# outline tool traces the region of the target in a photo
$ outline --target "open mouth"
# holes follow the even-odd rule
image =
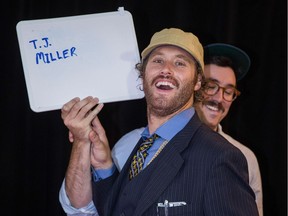
[[[218,107],[207,105],[206,106],[207,108],[213,111],[219,111]]]
[[[176,86],[170,82],[166,81],[161,81],[157,82],[155,86],[159,89],[164,90],[171,90],[176,88]]]

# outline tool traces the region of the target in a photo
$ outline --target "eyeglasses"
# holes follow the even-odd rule
[[[210,80],[206,80],[203,85],[202,89],[204,93],[210,96],[212,96],[216,95],[219,91],[221,89],[223,90],[222,97],[223,95],[223,99],[229,102],[231,102],[235,100],[241,93],[236,88],[232,86],[224,87],[219,86],[219,84],[214,81]]]

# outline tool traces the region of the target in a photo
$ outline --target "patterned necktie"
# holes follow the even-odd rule
[[[130,180],[138,174],[139,174],[143,167],[145,159],[148,155],[147,151],[153,144],[156,139],[160,137],[156,134],[153,134],[151,137],[143,141],[140,146],[135,155],[133,156],[129,172],[129,178]]]

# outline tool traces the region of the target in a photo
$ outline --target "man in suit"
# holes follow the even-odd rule
[[[82,100],[74,99],[63,106],[63,113],[68,113],[64,118],[64,123],[69,129],[74,139],[70,161],[66,176],[66,191],[72,205],[77,208],[87,205],[92,199],[91,187],[93,191],[93,200],[100,215],[198,215],[258,215],[254,194],[248,183],[248,174],[247,163],[242,153],[218,134],[202,123],[192,107],[194,91],[199,90],[204,66],[203,59],[203,48],[195,35],[171,28],[163,30],[154,34],[149,45],[142,53],[142,61],[138,66],[143,82],[143,87],[147,103],[147,109],[148,125],[142,134],[149,138],[156,136],[154,144],[149,146],[140,139],[120,173],[116,169],[112,160],[106,135],[96,115],[103,106],[99,105],[96,109],[90,110],[99,102],[90,96]],[[92,167],[93,180],[91,184],[90,163]],[[144,151],[138,152],[139,146]],[[149,149],[143,149],[146,145]]]
[[[204,66],[205,85],[202,86],[201,91],[196,92],[199,97],[194,98],[194,103],[193,105],[201,121],[208,125],[213,130],[217,132],[225,138],[232,144],[238,148],[244,155],[248,164],[249,184],[256,196],[256,202],[259,214],[261,216],[263,215],[262,194],[262,184],[260,171],[257,159],[254,153],[247,147],[231,137],[223,131],[220,122],[226,117],[233,102],[239,95],[240,93],[237,89],[237,82],[241,80],[246,74],[250,67],[250,58],[244,51],[239,48],[229,44],[219,43],[213,43],[204,47]],[[144,127],[142,127],[131,131],[123,136],[114,146],[112,150],[112,158],[118,170],[121,170],[134,147],[144,131]]]

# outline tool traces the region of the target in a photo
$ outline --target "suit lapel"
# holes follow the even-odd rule
[[[153,203],[157,202],[158,198],[168,186],[177,174],[184,163],[184,159],[182,158],[181,153],[189,144],[195,132],[201,123],[198,118],[195,114],[193,117],[183,129],[170,141],[159,155],[157,159],[157,165],[151,173],[152,174],[149,180],[146,184],[146,189],[138,203],[135,211],[135,215],[142,215]]]

